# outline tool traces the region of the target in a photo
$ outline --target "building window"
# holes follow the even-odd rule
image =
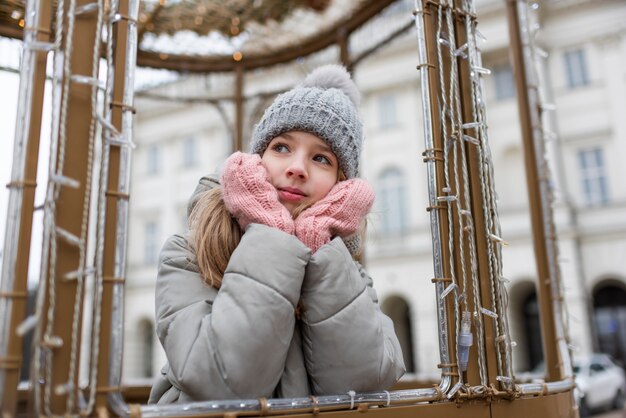
[[[392,296],[384,301],[381,305],[381,309],[393,322],[395,332],[401,347],[406,370],[409,373],[414,373],[416,370],[413,353],[413,327],[411,310],[409,305],[404,298],[397,296]]]
[[[387,129],[392,128],[398,125],[396,107],[396,99],[394,95],[386,94],[379,97],[378,100],[379,125],[381,129]]]
[[[183,141],[183,167],[192,167],[196,165],[198,161],[197,156],[197,142],[195,138],[191,137],[187,138]]]
[[[513,73],[510,65],[506,64],[494,68],[493,72],[495,83],[496,100],[503,101],[515,97],[515,86]]]
[[[579,167],[584,198],[587,205],[595,205],[607,203],[609,198],[607,177],[605,171],[605,167],[603,151],[601,148],[591,148],[593,149],[581,150],[578,153]]]
[[[160,149],[158,145],[153,145],[148,148],[147,153],[147,174],[155,174],[159,173],[160,169],[161,161]]]
[[[385,234],[397,234],[402,232],[406,227],[406,189],[404,175],[398,168],[391,168],[384,171],[380,176],[378,181],[381,210],[383,215],[382,230]]]
[[[527,351],[529,370],[535,369],[543,360],[543,354],[541,330],[540,326],[539,307],[536,294],[534,291],[527,296],[523,303],[522,310],[523,308],[524,328],[527,339]]]
[[[607,280],[600,285],[594,292],[593,299],[595,323],[600,352],[609,354],[621,362],[626,361],[626,290],[622,282],[618,280]]]
[[[580,49],[567,52],[564,55],[568,87],[570,88],[574,88],[586,85],[589,83],[584,52],[584,51]]]
[[[141,342],[140,340],[141,366],[141,377],[149,378],[153,376],[153,366],[154,336],[155,332],[151,320],[143,319],[139,325],[140,334]]]
[[[145,224],[144,229],[144,260],[145,264],[153,264],[157,262],[158,256],[158,227],[157,223],[153,221],[150,221]]]

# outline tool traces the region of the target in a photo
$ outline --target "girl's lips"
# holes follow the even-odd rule
[[[285,188],[281,188],[277,189],[279,197],[281,200],[297,202],[305,198],[307,196],[303,192],[298,189],[294,188],[287,187]]]

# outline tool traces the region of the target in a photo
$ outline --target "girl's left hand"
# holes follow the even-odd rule
[[[357,232],[365,216],[369,211],[373,203],[375,195],[373,189],[364,179],[350,179],[336,184],[326,196],[301,213],[295,220],[295,232],[297,237],[314,252],[323,245],[329,242],[333,236],[347,237]]]

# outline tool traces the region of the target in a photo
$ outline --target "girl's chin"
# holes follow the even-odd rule
[[[294,219],[298,216],[305,210],[311,206],[310,202],[305,202],[305,201],[297,203],[292,202],[288,202],[280,201],[283,205],[288,211]]]
[[[291,202],[280,201],[281,204],[293,215],[294,210],[295,210],[298,205],[298,204]]]

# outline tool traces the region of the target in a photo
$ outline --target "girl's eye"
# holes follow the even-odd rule
[[[319,162],[323,164],[330,165],[332,165],[331,160],[325,156],[320,154],[319,154],[314,157],[314,161]]]
[[[271,148],[275,151],[279,153],[284,153],[289,151],[289,149],[286,145],[281,143],[277,143]]]

